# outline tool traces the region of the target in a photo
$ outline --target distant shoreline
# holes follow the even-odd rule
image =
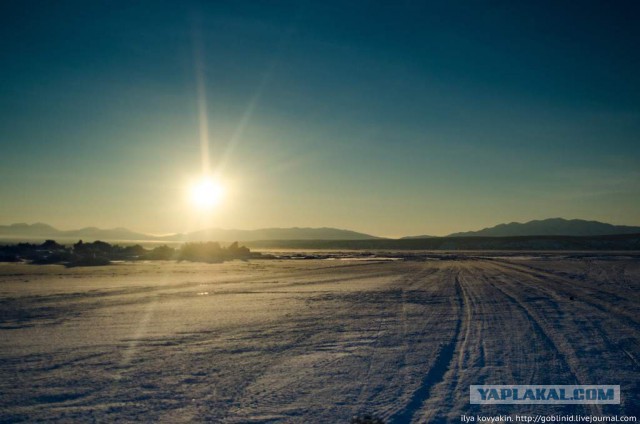
[[[341,250],[424,250],[447,251],[612,251],[640,251],[640,234],[630,234],[626,235],[590,236],[524,236],[502,237],[436,237],[424,239],[398,239],[354,240],[304,240],[262,241],[244,242],[243,244],[252,249],[318,249]]]
[[[430,250],[443,251],[602,251],[640,251],[640,233],[636,234],[623,234],[596,236],[531,236],[485,237],[472,236],[464,237],[440,237],[404,239],[337,240],[261,240],[241,242],[244,246],[254,249],[327,250]],[[107,240],[102,241],[128,246],[137,245],[152,247],[164,245],[175,247],[181,246],[183,242],[163,242],[155,240]],[[5,238],[0,237],[0,244],[39,243],[46,241],[45,237]],[[56,239],[62,245],[72,245],[78,239]],[[96,241],[90,239],[86,241]]]

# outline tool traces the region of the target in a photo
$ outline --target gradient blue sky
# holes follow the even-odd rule
[[[386,236],[422,234],[442,235],[506,222],[555,217],[593,219],[619,224],[640,225],[640,2],[475,1],[461,2],[300,2],[26,1],[3,5],[0,28],[0,223],[43,221],[64,229],[93,225],[104,227],[122,226],[152,233],[185,231],[205,226],[248,229],[264,227],[331,226]],[[195,64],[201,58],[208,105],[211,166],[228,185],[225,202],[205,217],[185,200],[186,186],[202,172]]]

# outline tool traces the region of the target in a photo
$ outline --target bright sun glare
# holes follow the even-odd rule
[[[190,190],[190,197],[193,204],[200,210],[208,210],[217,206],[221,201],[224,194],[224,190],[221,184],[217,181],[209,177],[204,177],[193,184]]]

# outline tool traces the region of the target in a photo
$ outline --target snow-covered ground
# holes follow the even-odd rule
[[[640,258],[621,256],[568,255],[452,257],[441,260],[381,261],[343,260],[262,260],[219,264],[141,263],[89,268],[0,264],[0,422],[34,421],[101,422],[152,421],[175,422],[200,421],[228,423],[267,422],[338,423],[369,412],[390,423],[419,422],[460,422],[460,414],[531,413],[579,413],[640,415]],[[469,388],[473,384],[621,384],[622,404],[601,406],[502,405],[498,406],[469,405]]]

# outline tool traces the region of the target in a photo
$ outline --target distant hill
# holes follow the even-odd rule
[[[448,237],[503,237],[526,236],[598,236],[609,235],[632,234],[640,233],[640,227],[618,225],[614,225],[595,221],[590,221],[575,219],[569,220],[561,218],[551,218],[553,219],[537,220],[531,221],[524,223],[518,223],[514,222],[507,224],[502,224],[477,231],[462,232],[450,234]]]
[[[26,241],[52,239],[66,243],[79,240],[90,241],[98,240],[115,242],[120,241],[141,241],[172,242],[198,241],[241,242],[261,242],[254,246],[289,246],[293,248],[303,246],[314,246],[318,247],[331,245],[350,246],[349,243],[331,244],[335,241],[353,241],[358,246],[367,246],[383,248],[414,246],[425,246],[419,248],[441,248],[428,246],[445,246],[453,239],[460,238],[495,237],[499,238],[520,237],[541,237],[554,236],[559,240],[563,237],[591,237],[617,235],[640,234],[640,227],[613,225],[595,221],[573,220],[556,218],[523,223],[502,224],[478,231],[455,233],[445,237],[436,237],[424,235],[399,238],[400,244],[392,243],[393,239],[387,239],[353,231],[333,228],[272,228],[251,230],[209,229],[182,234],[158,236],[135,232],[124,228],[102,229],[94,227],[87,227],[75,230],[59,230],[47,224],[41,223],[31,224],[21,223],[9,225],[0,225],[0,238],[15,241],[22,240]],[[456,241],[455,246],[474,246],[472,248],[481,248],[487,244],[471,243]],[[502,241],[490,242],[491,246],[506,246]],[[547,239],[540,244],[552,247]],[[312,241],[326,241],[326,243],[307,243]],[[506,244],[513,246],[513,240]],[[531,247],[530,241],[524,244]],[[283,243],[269,243],[276,241]]]
[[[180,234],[162,237],[161,239],[169,241],[202,241],[206,240],[227,241],[236,241],[240,242],[270,240],[368,240],[379,239],[379,237],[347,230],[331,228],[295,228],[274,228],[250,230],[238,230],[210,229],[193,232],[185,234]]]
[[[77,230],[61,231],[62,235],[67,238],[84,238],[94,240],[151,240],[156,238],[153,236],[136,232],[120,227],[112,229],[100,229],[96,227],[87,227]]]
[[[352,231],[332,228],[275,228],[251,230],[239,230],[209,229],[183,234],[176,234],[165,236],[156,236],[132,231],[125,228],[103,229],[95,227],[87,227],[75,230],[59,230],[49,225],[41,223],[31,224],[20,223],[9,225],[0,225],[0,237],[8,239],[54,239],[59,240],[82,239],[86,241],[98,240],[109,241],[165,241],[169,242],[194,241],[204,241],[237,242],[271,240],[367,240],[378,239],[378,237]]]
[[[43,238],[60,239],[70,239],[107,240],[152,240],[156,237],[145,234],[134,232],[124,228],[104,229],[100,229],[96,227],[87,227],[75,230],[59,230],[47,224],[39,223],[33,224],[19,223],[8,225],[0,225],[0,237],[8,238],[45,239]]]
[[[8,225],[0,225],[0,236],[11,237],[53,237],[58,235],[62,232],[47,224],[39,223],[32,224],[20,223]]]

